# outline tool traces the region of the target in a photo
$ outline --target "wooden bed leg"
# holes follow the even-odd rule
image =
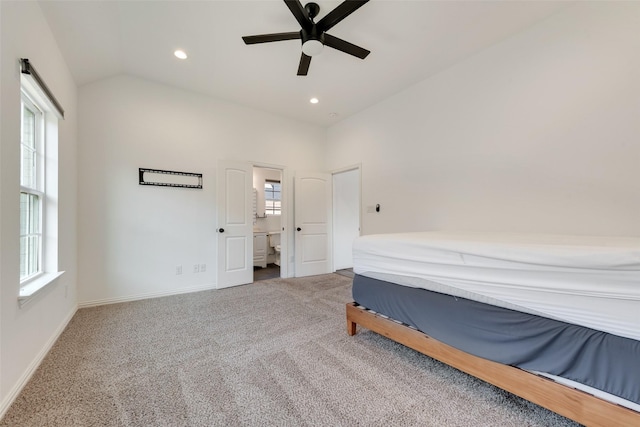
[[[347,332],[349,336],[352,336],[356,334],[357,324],[353,321],[351,320],[350,313],[350,307],[353,307],[354,303],[348,303],[346,309],[346,310]]]
[[[352,336],[356,334],[357,324],[347,319],[347,332],[349,336]]]

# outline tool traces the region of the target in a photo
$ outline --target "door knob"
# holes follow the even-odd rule
[[[297,227],[297,231],[301,231],[301,228],[299,227]]]
[[[220,233],[224,233],[224,228],[221,228],[218,230]]]

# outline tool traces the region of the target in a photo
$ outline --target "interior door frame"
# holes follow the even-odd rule
[[[357,163],[337,169],[331,171],[332,183],[332,189],[334,182],[334,176],[341,173],[357,170],[358,172],[358,227],[359,235],[362,236],[362,222],[363,218],[362,213],[362,163]],[[334,262],[335,250],[335,222],[336,204],[332,203],[332,243],[331,255]],[[335,194],[332,194],[332,202],[335,202]],[[335,262],[332,263],[334,271],[335,271]]]
[[[289,224],[289,219],[293,217],[289,215],[290,207],[289,209],[290,193],[292,185],[290,185],[291,179],[289,170],[286,166],[260,162],[250,161],[248,163],[257,168],[265,168],[269,169],[280,170],[281,174],[281,248],[280,255],[281,259],[280,266],[280,278],[286,278],[290,277],[290,259],[289,255],[290,249],[294,245],[289,240],[290,233],[288,231],[293,229],[293,223]]]

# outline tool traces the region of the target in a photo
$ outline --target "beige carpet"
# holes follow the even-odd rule
[[[475,379],[369,331],[362,331],[352,338],[346,334],[344,306],[350,299],[350,278],[333,274],[300,279],[274,279],[239,287],[79,310],[37,372],[2,420],[0,426],[326,426],[576,426],[572,422]]]

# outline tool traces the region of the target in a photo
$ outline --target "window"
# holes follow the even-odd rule
[[[41,273],[43,249],[42,244],[43,228],[42,219],[44,215],[44,151],[44,116],[42,110],[23,92],[21,106],[21,174],[20,183],[21,187],[20,196],[20,279],[21,283]]]
[[[64,111],[42,79],[27,59],[21,59],[21,70],[20,159],[20,220],[19,224],[20,278],[18,299],[20,306],[25,304],[42,289],[54,281],[64,273],[58,269],[58,120],[64,119]]]
[[[265,183],[265,215],[281,215],[281,185],[280,181],[266,180]]]

